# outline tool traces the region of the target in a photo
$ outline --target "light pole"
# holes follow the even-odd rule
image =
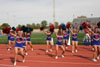
[[[56,19],[55,12],[55,0],[53,0],[53,23],[54,23]]]

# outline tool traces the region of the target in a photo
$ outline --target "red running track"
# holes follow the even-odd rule
[[[99,62],[95,62],[91,61],[93,52],[92,53],[91,46],[78,46],[78,53],[76,53],[72,54],[71,51],[71,45],[68,49],[67,51],[66,49],[65,56],[66,57],[62,58],[60,57],[61,53],[61,50],[59,50],[59,57],[56,61],[55,56],[55,47],[53,47],[53,52],[46,53],[45,50],[46,46],[44,45],[33,45],[34,49],[33,53],[30,49],[30,47],[28,47],[28,56],[25,57],[26,60],[25,63],[20,62],[22,61],[22,57],[20,56],[18,56],[18,61],[16,66],[13,65],[14,55],[14,50],[8,51],[7,49],[7,45],[5,44],[1,44],[0,47],[0,67],[100,67],[100,60],[97,61]]]

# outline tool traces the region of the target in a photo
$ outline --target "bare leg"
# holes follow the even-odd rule
[[[28,55],[27,50],[25,45],[24,50],[26,57]]]
[[[12,47],[13,49],[15,45],[15,41],[13,41],[12,43]]]
[[[96,61],[97,55],[97,46],[94,46],[93,58],[93,61],[96,62],[97,60]]]
[[[68,40],[66,40],[66,50],[68,47]]]
[[[98,48],[98,56],[100,56],[100,45]]]
[[[33,48],[32,45],[32,44],[33,43],[29,42],[30,47]]]
[[[100,46],[98,46],[97,49],[97,60],[99,60],[100,52]]]
[[[63,45],[65,45],[65,40],[63,40]]]
[[[52,51],[52,42],[50,40],[50,51]]]
[[[63,56],[65,52],[65,49],[62,45],[61,48],[63,52],[62,53]]]
[[[72,52],[73,54],[75,49],[74,42],[75,41],[72,41]]]
[[[20,48],[20,52],[23,59],[23,62],[25,62],[25,58],[23,48]]]
[[[14,65],[16,65],[16,63],[18,52],[18,48],[15,48],[15,56],[14,61]]]
[[[46,41],[47,45],[46,46],[46,52],[48,52],[49,42],[50,41]]]
[[[8,52],[11,48],[11,41],[8,41]]]
[[[75,42],[75,52],[77,52],[77,50],[78,42]]]
[[[56,55],[55,59],[58,59],[58,47],[60,46],[56,45]]]

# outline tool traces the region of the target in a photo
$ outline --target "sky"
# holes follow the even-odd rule
[[[4,23],[8,23],[12,26],[17,26],[19,24],[24,24],[41,23],[41,21],[46,20],[47,20],[49,25],[49,23],[53,23],[53,0],[0,0],[0,24]],[[56,1],[55,6],[56,6],[55,10],[56,14],[55,13],[56,17],[56,21],[60,23],[58,24],[62,23],[65,23],[69,21],[71,21],[78,16],[85,15],[83,16],[92,17],[100,17],[100,0],[54,0]],[[93,14],[93,16],[90,15]]]

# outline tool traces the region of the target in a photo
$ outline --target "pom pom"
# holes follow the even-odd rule
[[[28,29],[27,27],[27,31],[25,32],[30,33],[31,32],[29,27]]]
[[[42,27],[40,27],[40,31],[43,31],[45,29]]]
[[[10,27],[6,27],[3,29],[3,33],[8,34],[10,33],[11,28]]]
[[[33,30],[33,28],[29,28],[30,30],[31,33]]]
[[[70,29],[68,28],[70,28],[70,24],[66,24],[66,28]]]
[[[27,27],[24,26],[22,26],[21,29],[23,30]]]
[[[84,22],[83,21],[82,25],[85,29],[87,26],[88,25]]]
[[[16,28],[16,32],[21,31],[23,29],[19,28]]]
[[[79,28],[81,29],[79,30],[83,30],[83,26],[81,24]]]
[[[59,25],[58,28],[61,29],[61,25]]]
[[[3,29],[3,33],[7,32],[5,31],[7,30]]]
[[[27,31],[25,32],[29,33],[33,31],[33,29],[31,28],[27,28]]]
[[[16,31],[16,28],[14,27],[11,28],[13,29],[11,30]]]
[[[97,23],[98,28],[100,28],[100,22]]]
[[[54,31],[54,29],[50,29],[50,32],[53,33]]]
[[[90,28],[91,27],[89,21],[88,23],[87,21],[86,26]]]
[[[52,24],[51,23],[49,27],[51,28],[49,29],[54,29],[56,27]]]
[[[21,28],[23,32],[27,32],[27,27],[23,26]]]
[[[61,24],[61,26],[62,30],[66,30],[66,28],[65,24]]]

